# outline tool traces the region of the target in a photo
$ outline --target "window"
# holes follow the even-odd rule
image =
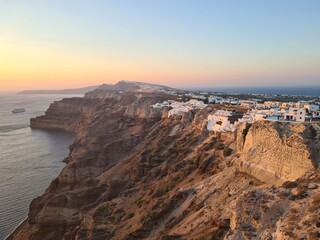
[[[302,117],[299,118],[302,119]]]
[[[302,112],[299,113],[302,114]]]

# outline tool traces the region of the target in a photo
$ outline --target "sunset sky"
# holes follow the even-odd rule
[[[266,1],[248,0],[160,0],[107,0],[103,1],[71,0],[0,0],[0,91],[7,91],[27,89],[54,89],[80,87],[105,83],[114,83],[122,79],[164,84],[175,87],[254,86],[320,86],[320,0],[270,0]]]

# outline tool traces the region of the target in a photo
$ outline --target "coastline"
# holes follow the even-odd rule
[[[16,227],[11,231],[12,232],[8,234],[4,239],[5,240],[11,240],[13,236],[14,232],[17,232],[15,231],[20,230],[21,227],[22,229],[23,224],[27,221],[28,217],[24,217],[26,218],[22,220],[17,226],[18,227]]]
[[[0,240],[7,239],[12,239],[13,232],[20,231],[29,223],[25,221],[27,217],[31,201],[38,196],[42,195],[52,180],[58,176],[65,165],[62,161],[69,155],[69,147],[73,142],[75,138],[75,134],[62,131],[43,131],[30,128],[30,119],[38,116],[44,114],[49,107],[51,103],[62,100],[66,96],[37,96],[31,95],[27,97],[23,96],[8,94],[10,95],[0,95],[0,110],[1,115],[0,122],[0,147],[1,151],[0,172],[0,196],[1,200],[0,205]],[[26,109],[26,112],[18,115],[13,115],[10,111],[16,107],[22,107]]]

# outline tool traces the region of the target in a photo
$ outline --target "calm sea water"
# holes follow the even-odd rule
[[[29,126],[29,119],[36,116],[43,115],[50,103],[68,96],[51,95],[47,96],[39,95],[12,95],[0,94],[0,240],[4,239],[27,215],[28,211],[28,207],[32,199],[42,194],[51,181],[57,176],[65,164],[61,161],[68,155],[68,146],[73,142],[73,135],[61,132],[54,132],[39,130],[31,130]],[[27,112],[16,114],[10,112],[15,108],[25,108]]]

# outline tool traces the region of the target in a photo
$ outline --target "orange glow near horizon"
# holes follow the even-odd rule
[[[55,89],[74,88],[98,85],[105,83],[115,83],[120,80],[124,80],[142,81],[152,83],[162,84],[174,87],[184,87],[196,86],[200,79],[203,86],[228,86],[237,85],[238,79],[241,79],[248,84],[254,83],[255,79],[263,77],[267,78],[306,75],[306,72],[299,72],[299,63],[296,63],[297,68],[292,71],[292,62],[290,68],[285,66],[277,67],[277,64],[267,64],[264,62],[249,63],[244,60],[241,64],[237,61],[229,61],[227,60],[219,62],[214,59],[211,62],[207,60],[200,62],[192,59],[175,58],[165,61],[161,61],[154,57],[148,55],[135,59],[129,56],[118,56],[112,52],[108,58],[103,55],[95,54],[86,54],[64,49],[60,47],[33,46],[0,42],[0,91],[18,91],[26,89]],[[317,74],[316,66],[308,70],[309,75]]]

